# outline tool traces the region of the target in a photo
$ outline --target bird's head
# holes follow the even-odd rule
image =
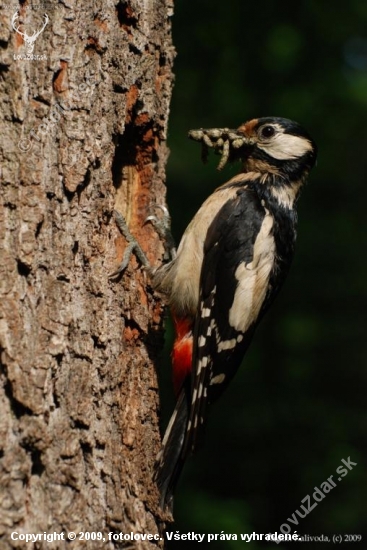
[[[305,130],[299,124],[288,119],[276,117],[263,117],[265,118],[254,119],[243,124],[237,129],[237,133],[243,136],[244,144],[240,153],[245,171],[252,171],[269,174],[276,174],[284,178],[292,180],[304,179],[316,162],[317,150],[316,144]]]

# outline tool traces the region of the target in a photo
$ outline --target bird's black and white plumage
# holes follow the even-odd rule
[[[172,507],[173,492],[186,456],[195,449],[206,417],[208,405],[216,400],[234,376],[252,339],[256,327],[281,287],[288,272],[294,253],[297,217],[295,205],[299,192],[316,160],[316,146],[310,136],[295,122],[283,118],[269,117],[249,121],[234,131],[226,130],[226,136],[232,137],[233,147],[228,153],[229,160],[242,160],[242,171],[215,191],[203,204],[185,231],[174,260],[156,271],[154,281],[156,287],[167,295],[177,330],[177,335],[173,355],[178,395],[177,404],[166,432],[157,464],[157,480],[161,493],[161,507]],[[211,130],[204,144],[215,147],[210,138],[220,139],[221,132]],[[200,137],[206,133],[201,129]]]

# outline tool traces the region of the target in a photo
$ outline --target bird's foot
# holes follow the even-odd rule
[[[114,213],[116,223],[119,229],[122,234],[126,239],[129,244],[125,250],[122,261],[118,268],[112,273],[109,276],[110,279],[118,277],[126,268],[128,265],[133,251],[143,267],[150,269],[151,267],[148,260],[139,243],[131,233],[128,227],[125,219],[119,212],[115,210]]]
[[[150,215],[146,218],[145,223],[150,222],[156,230],[163,242],[165,250],[165,255],[164,259],[168,261],[174,259],[176,256],[176,249],[173,237],[170,230],[171,226],[171,219],[168,210],[165,206],[161,205],[156,205],[156,208],[158,208],[164,213],[161,217],[154,215]]]

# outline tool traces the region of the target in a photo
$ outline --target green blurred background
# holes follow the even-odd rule
[[[201,164],[199,145],[186,139],[189,128],[235,126],[249,119],[262,116],[281,116],[297,120],[311,133],[319,147],[319,161],[299,202],[299,233],[295,260],[283,290],[259,328],[242,367],[226,393],[212,408],[204,447],[188,463],[176,493],[174,530],[208,533],[274,533],[301,505],[301,500],[318,487],[332,474],[338,484],[295,529],[310,535],[347,533],[365,535],[363,544],[341,544],[340,548],[367,548],[366,441],[366,274],[367,74],[367,3],[359,0],[324,2],[313,0],[252,2],[233,0],[225,2],[176,0],[173,31],[177,55],[175,67],[176,78],[169,128],[168,198],[176,242],[200,205],[213,189],[235,174],[239,166],[228,166],[221,172],[215,171],[219,158],[212,155],[208,165]],[[169,336],[163,377],[164,422],[173,407],[168,360]],[[224,542],[211,542],[210,548],[289,548],[291,544]],[[339,482],[336,468],[349,457],[358,464]],[[322,544],[304,542],[302,548],[313,548]]]

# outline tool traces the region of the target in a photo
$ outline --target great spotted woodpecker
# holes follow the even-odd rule
[[[284,118],[268,117],[248,121],[236,130],[220,129],[191,131],[191,137],[202,142],[205,150],[211,146],[222,153],[221,167],[228,160],[242,160],[242,171],[216,190],[203,204],[185,231],[174,259],[154,271],[152,281],[156,289],[167,296],[174,322],[176,333],[172,356],[177,403],[166,431],[157,461],[156,480],[161,493],[161,509],[171,511],[174,489],[187,456],[195,450],[208,412],[208,406],[221,394],[235,374],[248,348],[257,326],[284,282],[292,260],[295,246],[297,217],[295,205],[299,192],[316,160],[317,149],[315,143],[304,129],[295,122]]]

